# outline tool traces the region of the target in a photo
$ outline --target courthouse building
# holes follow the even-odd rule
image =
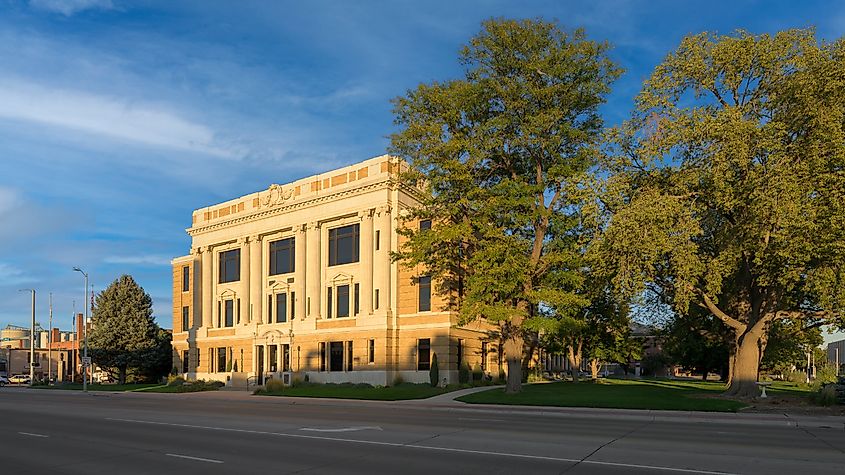
[[[267,376],[306,379],[313,382],[362,382],[388,386],[398,377],[411,382],[428,382],[432,355],[436,353],[441,380],[457,383],[459,363],[497,375],[503,361],[498,342],[489,337],[490,326],[481,320],[461,326],[450,304],[450,292],[443,292],[421,268],[409,269],[391,260],[391,251],[398,251],[402,239],[395,230],[402,224],[425,228],[430,222],[404,222],[405,210],[416,205],[419,191],[399,185],[398,174],[406,162],[384,155],[323,174],[305,178],[194,211],[188,233],[192,239],[190,254],[173,260],[173,330],[174,366],[189,378],[262,382]]]

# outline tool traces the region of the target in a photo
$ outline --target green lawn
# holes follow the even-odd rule
[[[724,389],[724,384],[715,382],[664,380],[638,380],[606,379],[598,383],[586,382],[575,383],[563,382],[525,385],[521,393],[514,395],[508,395],[500,388],[459,397],[459,401],[476,404],[502,404],[577,407],[702,411],[734,412],[747,405],[738,401],[717,397]]]
[[[414,384],[404,383],[398,386],[384,387],[366,387],[347,384],[305,384],[294,387],[287,387],[279,391],[272,391],[260,390],[255,394],[270,396],[306,397],[338,398],[391,401],[396,400],[423,399],[445,393],[459,388],[455,387],[445,388],[436,388],[426,384]]]
[[[88,385],[88,391],[104,391],[121,392],[128,391],[147,390],[161,385],[156,383],[152,384],[126,384],[122,385],[116,384],[105,384],[93,383]],[[74,383],[70,384],[60,384],[49,386],[32,386],[32,388],[37,389],[66,390],[82,390],[84,386],[80,383]]]

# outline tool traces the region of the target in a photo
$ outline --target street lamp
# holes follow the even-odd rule
[[[87,386],[88,382],[87,375],[87,366],[86,364],[88,360],[87,334],[88,318],[88,281],[89,277],[88,274],[78,267],[74,267],[73,270],[82,273],[85,279],[85,286],[84,290],[85,300],[84,299],[85,315],[83,325],[84,339],[83,362],[83,391],[87,393]]]
[[[18,291],[25,292],[31,292],[31,320],[30,343],[30,384],[34,383],[34,342],[35,320],[36,290],[32,289],[22,289]]]

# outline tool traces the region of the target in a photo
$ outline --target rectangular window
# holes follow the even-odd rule
[[[224,301],[225,309],[225,326],[230,327],[234,326],[234,301],[230,299]]]
[[[190,307],[188,306],[183,306],[182,309],[182,331],[184,332],[189,331],[190,327],[189,313]]]
[[[426,371],[430,369],[430,339],[418,339],[418,370],[422,371],[424,370]]]
[[[236,321],[239,325],[241,322],[241,300],[239,297],[237,300],[236,310],[237,308],[237,316]]]
[[[282,371],[287,372],[291,370],[290,365],[290,344],[282,344]]]
[[[354,286],[354,297],[353,295],[354,301],[354,315],[358,315],[360,312],[360,304],[359,302],[360,298],[360,294],[359,283],[355,283]]]
[[[332,318],[333,315],[332,310],[332,288],[328,286],[327,291],[327,313],[326,318]]]
[[[215,364],[215,348],[209,348],[208,368],[209,372],[216,372]]]
[[[380,250],[380,230],[376,230],[375,233],[375,249],[376,251]]]
[[[275,275],[295,272],[295,245],[294,238],[284,239],[270,242],[270,275]]]
[[[219,283],[223,283],[239,281],[240,277],[240,249],[234,249],[222,252],[219,254]]]
[[[188,292],[190,287],[190,270],[189,266],[182,266],[182,292]]]
[[[226,372],[226,366],[227,348],[223,347],[219,347],[221,348],[217,348],[217,369],[216,367],[217,372]]]
[[[353,342],[348,340],[347,345],[346,371],[353,371]]]
[[[330,342],[330,371],[343,371],[344,365],[344,344],[341,340],[337,342]]]
[[[350,299],[349,290],[349,285],[341,285],[337,287],[337,311],[336,316],[340,318],[341,317],[349,317],[349,297]]]
[[[319,344],[320,360],[320,371],[326,371],[326,346],[325,342],[320,342]]]
[[[463,339],[458,339],[457,342],[457,368],[459,371],[463,362]]]
[[[216,327],[218,327],[218,328],[222,326],[222,302],[218,300],[217,311],[217,323]]]
[[[290,294],[290,305],[291,303],[290,314],[291,320],[295,319],[296,315],[296,298],[295,300],[296,294],[292,291]]]
[[[268,317],[266,319],[267,322],[270,322],[270,319],[273,314],[273,295],[268,295],[268,308],[267,313]]]
[[[351,263],[359,261],[359,250],[360,228],[360,224],[354,224],[329,230],[329,266]]]
[[[182,372],[184,373],[188,373],[190,368],[189,361],[189,354],[190,354],[189,350],[183,350],[182,353]]]
[[[368,363],[370,364],[374,364],[375,358],[374,359],[375,346],[375,342],[374,338],[369,340],[368,349]]]
[[[277,351],[277,345],[268,345],[268,354],[269,372],[276,372],[278,363],[277,356],[278,358]]]
[[[429,230],[431,229],[431,222],[430,218],[425,220],[421,220],[419,223],[419,229],[420,231]]]
[[[379,289],[375,289],[374,292],[374,300],[373,304],[374,306],[374,310],[378,310],[379,308]]]
[[[487,361],[488,343],[486,342],[482,342],[481,345],[481,370],[486,372],[487,368]]]
[[[276,323],[283,323],[287,321],[287,293],[280,293],[276,295]]]
[[[419,306],[419,312],[427,311],[431,310],[431,276],[421,276],[418,280]]]

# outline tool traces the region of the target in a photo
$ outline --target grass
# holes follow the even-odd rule
[[[92,383],[88,385],[88,391],[107,391],[114,392],[137,391],[142,391],[161,386],[161,385],[157,383],[147,384],[149,383],[139,384],[125,384],[121,385],[117,384],[106,384]],[[50,386],[46,385],[37,385],[31,387],[37,389],[66,390],[83,390],[83,384],[79,383],[69,383],[65,384],[58,384]]]
[[[503,390],[497,389],[471,394],[458,398],[459,401],[475,404],[501,404],[547,406],[637,409],[699,411],[724,412],[735,412],[747,405],[739,401],[718,397],[724,390],[724,384],[716,382],[665,380],[640,380],[606,379],[597,383],[587,382],[574,383],[565,382],[525,385],[521,393],[513,395],[505,394]]]
[[[375,387],[367,385],[341,384],[302,384],[292,387],[288,387],[278,390],[269,391],[262,389],[255,393],[259,395],[272,396],[334,398],[389,401],[400,400],[421,399],[434,396],[458,389],[457,385],[445,388],[433,387],[428,384],[418,384],[404,383],[395,386],[385,387]]]

